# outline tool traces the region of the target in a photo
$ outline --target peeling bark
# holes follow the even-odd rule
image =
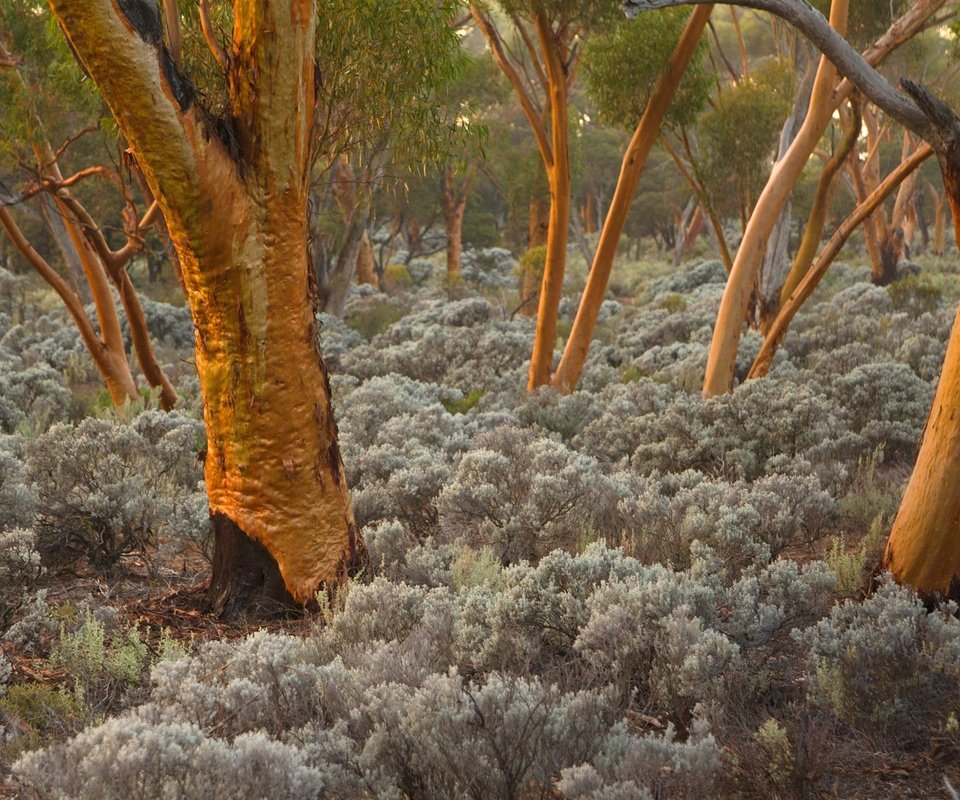
[[[310,275],[307,210],[315,104],[313,51],[316,19],[313,2],[270,3],[265,0],[238,0],[234,6],[234,30],[227,77],[237,140],[226,147],[195,105],[184,106],[163,67],[161,54],[119,18],[113,0],[49,0],[50,6],[133,150],[149,187],[161,207],[179,259],[196,328],[196,362],[203,396],[208,445],[204,474],[213,515],[225,518],[221,546],[237,531],[262,545],[275,561],[287,592],[298,605],[308,604],[322,585],[335,585],[364,560],[364,549],[354,522],[333,418],[326,370],[319,350]],[[210,586],[227,588],[214,598],[220,608],[244,609],[275,595],[275,581],[234,574],[247,562],[219,554]]]

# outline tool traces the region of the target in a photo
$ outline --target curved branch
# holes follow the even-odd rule
[[[100,368],[104,344],[97,335],[80,299],[67,283],[33,247],[20,230],[9,211],[0,206],[0,223],[18,251],[33,268],[62,299],[75,323],[87,349]]]
[[[876,72],[850,44],[832,28],[822,14],[803,0],[738,0],[733,4],[767,12],[781,18],[801,31],[836,67],[848,79],[871,101],[892,117],[926,141],[936,134],[937,120],[930,118],[906,84],[902,87],[913,99],[897,92],[880,74]],[[622,0],[627,13],[631,17],[638,12],[689,4],[704,4],[708,0]]]
[[[209,49],[219,66],[226,72],[229,67],[229,60],[226,53],[217,38],[210,19],[208,4],[208,0],[199,0],[199,13],[202,31]]]
[[[553,151],[543,123],[533,101],[515,68],[505,53],[502,42],[494,24],[481,10],[476,3],[472,3],[470,8],[476,22],[487,41],[494,58],[513,88],[535,136],[540,154],[546,168],[551,169],[553,162]]]
[[[851,234],[886,198],[890,193],[926,159],[934,153],[932,147],[925,144],[919,148],[906,160],[901,163],[844,221],[833,235],[815,262],[780,310],[769,331],[748,375],[748,379],[765,376],[770,368],[776,350],[780,345],[795,314],[812,293]]]

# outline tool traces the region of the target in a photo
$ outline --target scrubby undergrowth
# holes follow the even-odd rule
[[[633,305],[609,301],[578,392],[522,392],[533,326],[502,302],[514,268],[506,251],[470,255],[461,300],[427,287],[399,298],[363,293],[351,298],[345,319],[321,318],[349,482],[372,557],[371,569],[328,602],[313,631],[299,635],[261,632],[236,641],[184,641],[175,630],[153,639],[102,597],[52,602],[48,588],[73,572],[172,580],[170,566],[209,553],[196,392],[184,378],[184,410],[171,414],[100,411],[86,389],[92,379],[65,318],[28,303],[0,318],[0,758],[12,763],[26,796],[80,798],[614,798],[931,796],[956,769],[960,744],[960,628],[953,605],[928,613],[912,593],[883,579],[867,599],[858,595],[885,539],[926,420],[953,315],[949,275],[922,276],[884,290],[868,284],[868,270],[839,266],[796,321],[768,377],[706,402],[697,394],[725,274],[717,262],[699,262],[645,285]],[[151,302],[145,309],[167,359],[190,361],[190,320],[173,307]],[[742,379],[761,341],[747,331],[737,369]]]

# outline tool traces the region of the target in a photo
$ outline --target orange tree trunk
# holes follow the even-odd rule
[[[542,279],[542,265],[538,263],[535,269],[529,262],[521,265],[519,296],[519,306],[518,311],[521,315],[531,317],[535,316],[538,304],[540,283]],[[546,244],[549,221],[549,205],[536,197],[530,200],[529,211],[528,240],[528,251],[537,248],[544,248]]]
[[[703,5],[695,8],[662,76],[658,80],[626,151],[615,191],[601,233],[596,253],[567,343],[552,382],[555,387],[564,392],[573,391],[582,372],[611,273],[618,243],[648,156],[659,135],[660,126],[685,70],[693,56],[713,5]]]
[[[369,231],[364,230],[361,239],[360,246],[356,261],[357,271],[357,280],[358,284],[364,284],[379,288],[379,278],[376,271],[375,260],[372,243],[369,235]]]
[[[443,177],[440,185],[447,244],[446,253],[447,278],[454,281],[460,277],[462,262],[462,233],[464,217],[473,179],[478,164],[474,161],[470,166],[459,190],[456,185],[453,165],[445,165]]]
[[[836,70],[824,56],[820,62],[811,95],[808,112],[799,132],[784,157],[774,165],[769,178],[754,208],[740,245],[721,301],[707,362],[703,391],[705,398],[731,391],[739,341],[768,240],[780,213],[831,117],[835,104],[833,100]],[[845,30],[849,0],[833,0],[830,9],[830,25],[842,35]]]
[[[309,603],[320,586],[337,583],[362,557],[362,547],[354,522],[338,446],[325,367],[319,352],[307,252],[307,199],[315,96],[313,57],[316,10],[312,1],[275,3],[264,0],[242,0],[234,5],[233,45],[227,74],[236,141],[227,148],[163,66],[162,55],[149,36],[122,17],[114,0],[49,0],[50,6],[127,139],[163,212],[179,258],[196,327],[196,360],[203,396],[208,445],[204,471],[216,533],[211,595],[217,611],[228,612],[268,603]]]
[[[915,466],[893,525],[883,559],[883,567],[891,571],[898,582],[911,585],[927,598],[939,596],[960,600],[960,312],[953,325],[943,367]],[[938,149],[937,154],[944,180],[944,193],[949,203],[955,232],[960,230],[960,120],[953,114],[953,141],[947,140],[948,150]]]
[[[569,154],[568,84],[566,70],[561,60],[557,38],[548,21],[540,14],[534,14],[534,20],[546,64],[550,103],[552,163],[548,165],[547,174],[551,197],[544,269],[540,290],[535,334],[528,380],[528,391],[550,383],[553,358],[557,335],[557,320],[564,279],[571,198],[571,172]]]

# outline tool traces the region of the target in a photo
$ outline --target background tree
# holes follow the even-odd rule
[[[177,401],[176,391],[156,360],[139,295],[125,267],[144,250],[146,232],[159,217],[159,209],[142,197],[130,172],[107,159],[112,143],[97,130],[97,118],[101,108],[97,97],[79,84],[81,75],[63,40],[50,33],[48,16],[32,4],[15,2],[0,10],[0,99],[3,157],[16,173],[20,186],[0,198],[0,225],[26,262],[55,290],[67,308],[115,406],[141,397],[126,352],[115,291],[128,321],[134,352],[147,383],[158,390],[160,406],[169,410]],[[57,243],[68,277],[59,273],[25,235],[13,212],[31,199],[39,209],[44,231]],[[80,197],[84,180],[117,188],[120,202],[104,203],[95,191],[85,193],[124,235],[123,245],[114,248]],[[50,141],[49,130],[66,130],[70,132],[55,150]],[[91,299],[96,311],[96,326],[83,306]],[[68,164],[68,176],[64,178],[60,163]]]
[[[882,562],[898,581],[909,584],[925,597],[960,597],[960,323],[955,319],[937,389],[915,466],[896,517]],[[906,79],[900,79],[905,94],[897,93],[812,7],[787,0],[750,0],[749,4],[773,12],[800,28],[861,92],[885,112],[928,143],[938,159],[956,230],[960,221],[960,116],[922,87]],[[644,2],[647,6],[682,4],[659,0]],[[637,0],[626,0],[625,6],[641,5]]]
[[[512,57],[489,10],[478,3],[471,4],[471,12],[488,42],[492,54],[515,92],[535,138],[550,190],[550,207],[543,275],[537,313],[537,327],[527,387],[531,390],[550,382],[557,331],[557,314],[562,293],[568,235],[571,191],[569,116],[569,95],[578,72],[582,40],[588,32],[614,19],[618,11],[616,2],[608,0],[500,0],[499,6],[512,24],[519,40],[516,47],[519,56]]]
[[[563,392],[572,391],[580,377],[607,287],[617,248],[635,191],[666,114],[697,51],[700,36],[710,14],[710,7],[697,8],[686,22],[680,17],[661,17],[644,25],[621,23],[595,45],[590,84],[601,108],[611,118],[638,120],[623,160],[616,188],[601,231],[600,239],[574,323],[552,383]],[[703,102],[707,86],[704,73],[694,70],[674,111],[680,120]],[[637,86],[650,85],[654,83],[649,96],[635,90]],[[620,69],[619,79],[611,74],[611,69]],[[630,88],[627,95],[616,87]],[[631,77],[624,82],[623,72]]]

